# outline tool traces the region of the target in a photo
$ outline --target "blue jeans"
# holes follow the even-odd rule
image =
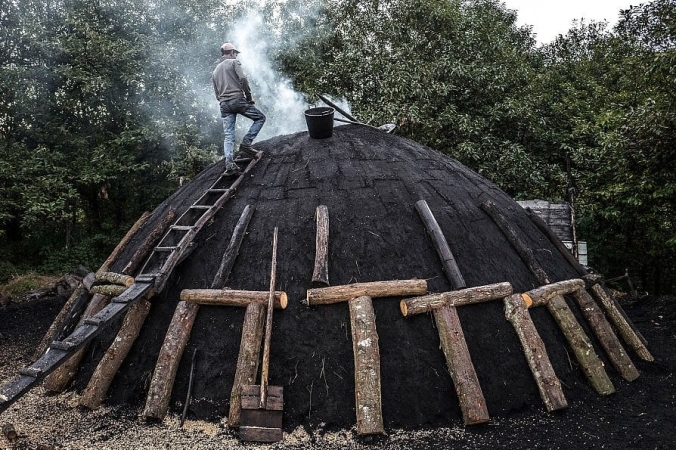
[[[250,145],[257,136],[265,122],[266,118],[262,112],[251,103],[244,98],[239,98],[233,100],[221,102],[220,105],[224,134],[224,156],[227,161],[233,161],[233,155],[235,136],[235,127],[237,114],[240,114],[254,121],[243,139],[242,144]]]

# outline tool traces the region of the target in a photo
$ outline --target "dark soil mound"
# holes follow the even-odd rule
[[[353,361],[348,304],[310,307],[301,304],[311,283],[315,249],[315,208],[322,203],[330,212],[330,284],[418,278],[428,280],[431,291],[447,291],[451,288],[413,204],[424,198],[435,215],[455,255],[468,287],[507,281],[520,293],[539,284],[491,219],[478,206],[489,199],[500,208],[554,282],[577,277],[577,273],[529,219],[522,208],[499,188],[454,160],[415,142],[360,126],[337,127],[332,138],[313,141],[306,133],[279,137],[257,144],[266,153],[233,197],[199,234],[194,252],[177,269],[161,295],[155,297],[146,326],[110,389],[110,404],[142,404],[164,337],[182,288],[209,288],[241,211],[250,203],[256,209],[228,284],[230,288],[268,291],[272,230],[279,226],[278,288],[287,291],[291,303],[285,311],[275,311],[270,384],[285,386],[284,424],[287,431],[302,423],[350,429],[355,423]],[[430,314],[405,319],[399,311],[398,298],[374,299],[381,358],[383,418],[387,427],[410,428],[445,425],[461,420],[458,402],[439,344],[437,332]],[[499,416],[528,406],[543,407],[514,330],[504,317],[501,301],[459,308],[459,316],[491,416]],[[192,417],[206,419],[226,416],[239,346],[244,309],[202,306],[180,365],[171,406],[178,410],[185,396],[192,350],[198,348]],[[535,308],[531,312],[570,403],[598,397],[584,378],[556,324],[544,308]],[[225,169],[220,161],[159,206],[145,229],[137,235],[112,270],[118,270],[169,207],[181,214]],[[77,387],[82,389],[113,335],[109,332],[79,375]],[[605,365],[614,382],[620,379],[609,363]]]

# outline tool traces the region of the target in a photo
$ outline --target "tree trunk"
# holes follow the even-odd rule
[[[79,405],[92,409],[98,408],[103,400],[117,371],[128,354],[139,333],[150,310],[151,302],[143,298],[133,304],[127,313],[115,340],[108,349],[95,370],[79,401]]]
[[[329,215],[328,208],[324,205],[319,205],[316,210],[316,247],[315,262],[312,280],[313,284],[321,284],[325,286],[329,286],[328,259],[329,220]]]
[[[485,423],[490,419],[485,400],[468,349],[457,312],[455,306],[447,306],[432,310],[438,330],[441,346],[446,358],[447,365],[457,393],[465,425],[469,425]]]
[[[384,433],[381,398],[380,358],[374,311],[371,298],[367,296],[361,296],[349,301],[349,305],[354,359],[355,381],[355,396],[357,427],[357,435],[380,434]]]
[[[511,284],[506,282],[483,286],[468,288],[455,291],[451,291],[443,293],[432,294],[400,300],[400,307],[401,311],[404,316],[411,316],[447,306],[455,306],[455,307],[489,301],[503,298],[514,293]]]
[[[504,299],[505,309],[505,316],[515,329],[521,343],[526,359],[546,408],[549,412],[568,407],[567,402],[561,387],[561,383],[556,375],[552,366],[544,344],[532,320],[521,295],[515,294]]]
[[[414,279],[412,280],[399,280],[361,283],[312,289],[307,290],[307,304],[311,306],[323,304],[332,304],[347,301],[362,296],[368,296],[373,298],[382,297],[397,297],[415,295],[422,295],[427,293],[427,281]]]

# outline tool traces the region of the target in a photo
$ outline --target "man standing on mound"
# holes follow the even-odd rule
[[[212,81],[216,97],[219,102],[225,136],[224,141],[224,156],[226,160],[226,175],[236,175],[241,172],[238,166],[234,163],[234,159],[250,159],[256,152],[251,145],[261,129],[266,119],[265,115],[255,106],[248,81],[237,58],[238,51],[232,43],[225,43],[220,47],[222,59],[212,74]],[[243,139],[237,154],[233,155],[235,135],[236,114],[240,114],[254,121]]]

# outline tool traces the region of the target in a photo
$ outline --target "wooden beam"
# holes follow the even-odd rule
[[[180,294],[180,300],[203,305],[212,305],[227,306],[246,307],[251,303],[262,303],[267,304],[269,293],[264,291],[253,291],[222,289],[183,289]],[[275,308],[284,309],[288,306],[288,298],[286,292],[280,291],[275,291]]]
[[[397,297],[415,295],[422,295],[427,293],[427,284],[426,280],[411,279],[413,280],[404,280],[382,281],[370,282],[311,289],[307,290],[306,304],[310,306],[345,302],[361,296],[367,296],[372,298],[385,297]]]
[[[96,272],[96,281],[102,283],[107,283],[119,285],[126,287],[131,286],[134,282],[134,278],[128,275],[106,271],[107,272]]]
[[[132,238],[145,223],[151,215],[149,212],[144,212],[141,216],[127,232],[121,241],[120,240],[114,249],[98,270],[97,273],[109,271],[110,267],[117,259],[122,251],[131,240]]]
[[[167,229],[173,222],[176,215],[175,209],[171,208],[164,215],[160,220],[157,226],[155,226],[147,236],[143,242],[136,250],[121,272],[129,275],[134,273],[138,268],[140,264],[150,252],[158,240],[163,236]]]
[[[316,247],[315,262],[312,279],[313,285],[317,284],[327,286],[329,286],[328,259],[329,222],[329,215],[328,208],[324,205],[319,205],[316,210]]]
[[[505,309],[505,317],[513,326],[521,343],[526,359],[542,399],[548,412],[568,407],[559,379],[555,373],[544,344],[530,316],[523,298],[521,294],[514,294],[504,299]]]
[[[118,285],[110,284],[106,285],[96,285],[91,287],[90,291],[92,294],[108,296],[109,297],[115,297],[121,295],[128,287]]]
[[[545,305],[554,297],[569,294],[578,290],[584,288],[585,284],[583,280],[579,279],[571,279],[541,286],[527,292],[526,295],[531,299],[532,303],[529,307],[533,307]]]
[[[349,306],[354,359],[355,377],[355,399],[357,422],[357,435],[384,434],[384,428],[382,414],[380,366],[380,358],[374,311],[371,298],[367,296],[361,296],[348,302]]]
[[[513,289],[511,284],[506,282],[489,285],[469,288],[441,293],[437,293],[416,297],[404,299],[400,300],[400,307],[401,311],[404,316],[410,316],[431,311],[440,308],[447,306],[452,306],[456,307],[484,302],[503,298],[513,293]]]

